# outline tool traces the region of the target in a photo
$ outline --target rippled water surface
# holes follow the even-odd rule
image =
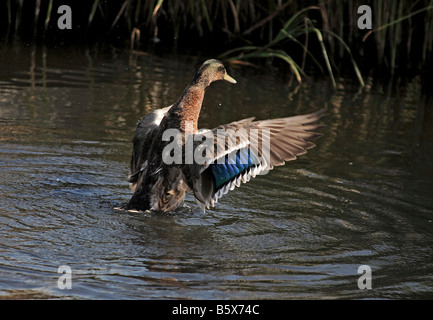
[[[420,77],[384,84],[367,78],[368,87],[362,90],[342,79],[338,90],[331,89],[328,79],[307,81],[299,90],[289,86],[287,79],[274,71],[232,66],[228,72],[239,82],[235,85],[221,82],[214,83],[207,91],[199,126],[211,128],[220,124],[252,116],[262,119],[287,116],[310,112],[326,107],[328,115],[323,136],[309,153],[237,189],[221,199],[215,208],[202,214],[191,196],[186,197],[185,206],[170,214],[124,213],[112,209],[131,197],[127,180],[132,135],[137,119],[151,110],[169,105],[176,101],[200,64],[209,57],[151,54],[131,56],[115,50],[105,51],[93,49],[70,50],[17,46],[1,50],[0,61],[0,298],[139,299],[182,298],[202,299],[385,298],[433,298],[433,96],[422,92],[423,83]],[[57,285],[58,266],[68,265],[72,271],[72,289],[60,290]],[[372,271],[372,289],[358,289],[358,267],[368,264]]]

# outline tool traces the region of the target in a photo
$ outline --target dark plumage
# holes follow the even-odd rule
[[[154,111],[139,120],[133,140],[133,150],[131,160],[131,171],[129,179],[134,193],[126,209],[145,210],[172,211],[182,203],[186,191],[192,191],[198,204],[203,210],[212,206],[226,193],[260,173],[264,173],[307,152],[307,150],[315,146],[310,140],[322,135],[313,131],[323,126],[316,123],[323,117],[323,111],[305,115],[259,121],[250,118],[222,125],[212,130],[198,130],[197,124],[206,87],[214,81],[221,80],[236,83],[228,74],[220,61],[212,59],[205,62],[200,68],[181,96],[172,106]],[[174,154],[175,138],[169,140],[165,135],[168,129],[177,129],[182,162],[167,163],[166,159]]]

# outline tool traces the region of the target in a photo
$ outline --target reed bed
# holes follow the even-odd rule
[[[45,39],[54,34],[59,37],[57,8],[64,4],[70,5],[73,12],[73,29],[69,32],[76,38],[123,39],[133,48],[140,44],[162,42],[169,45],[186,46],[219,42],[220,58],[230,61],[242,61],[250,63],[258,59],[283,61],[289,68],[300,84],[308,67],[314,66],[314,70],[328,74],[332,83],[336,85],[335,75],[339,70],[342,61],[346,61],[361,85],[364,85],[359,62],[366,69],[371,66],[378,67],[392,74],[396,71],[409,68],[424,69],[431,66],[433,46],[433,0],[369,0],[318,0],[314,1],[290,0],[270,0],[264,1],[242,0],[131,0],[114,1],[104,0],[74,1],[46,0],[5,0],[0,3],[0,34],[3,40],[30,35]],[[367,4],[372,8],[373,30],[362,30],[358,28],[358,6]]]

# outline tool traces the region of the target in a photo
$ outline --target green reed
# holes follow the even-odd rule
[[[309,1],[307,6],[303,0],[269,0],[265,1],[243,0],[125,0],[118,1],[92,0],[80,3],[80,16],[74,15],[85,27],[86,34],[99,34],[102,30],[109,35],[114,33],[128,41],[137,41],[139,33],[141,42],[162,40],[166,43],[186,44],[191,37],[221,43],[220,52],[224,52],[221,57],[230,60],[261,58],[262,59],[279,59],[287,63],[297,80],[301,82],[305,72],[306,63],[313,63],[319,70],[326,69],[331,81],[335,86],[335,74],[338,70],[340,61],[348,58],[361,85],[363,81],[356,61],[363,57],[365,50],[376,50],[376,60],[367,62],[385,67],[391,74],[399,67],[420,61],[421,68],[432,58],[433,48],[433,0],[323,0]],[[36,35],[56,29],[56,8],[63,3],[59,0],[7,0],[0,3],[0,26],[7,26],[8,35],[15,36],[22,32],[34,31]],[[357,12],[359,5],[369,4],[373,13],[373,30],[358,30],[357,23],[359,16]],[[293,44],[302,50],[302,58],[295,57],[292,51]],[[418,43],[422,44],[418,51]],[[33,20],[28,19],[33,14]]]
[[[233,49],[224,53],[219,57],[224,58],[230,61],[250,59],[251,58],[271,58],[276,57],[288,63],[299,84],[303,83],[301,74],[305,74],[304,71],[287,52],[279,48],[283,47],[286,41],[292,42],[301,47],[304,51],[304,56],[308,55],[317,66],[321,69],[320,64],[313,53],[308,50],[308,34],[313,32],[316,36],[321,49],[321,54],[329,74],[333,87],[337,87],[333,71],[326,47],[323,40],[323,35],[322,31],[315,27],[312,21],[303,15],[305,12],[312,10],[320,10],[319,7],[312,6],[300,10],[289,18],[277,35],[268,44],[261,46],[246,46]],[[342,38],[328,30],[326,34],[337,39],[341,43],[343,48],[349,53],[354,70],[361,86],[365,85],[360,71],[353,57],[349,48],[344,42]],[[297,39],[301,36],[305,36],[306,41],[304,45]],[[302,65],[304,65],[304,58]]]

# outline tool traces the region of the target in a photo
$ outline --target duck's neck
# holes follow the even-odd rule
[[[179,100],[176,104],[176,107],[172,111],[175,118],[179,121],[178,125],[180,129],[185,132],[196,133],[198,130],[198,121],[204,97],[204,87],[196,85],[191,85],[186,88]]]

